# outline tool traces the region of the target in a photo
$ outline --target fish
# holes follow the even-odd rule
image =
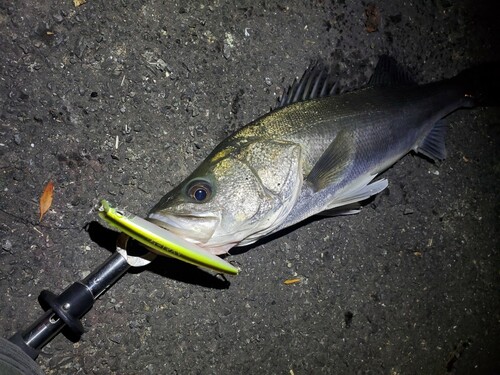
[[[379,59],[372,76],[366,86],[358,90],[341,92],[334,76],[325,64],[317,63],[310,66],[300,80],[295,80],[273,110],[245,126],[222,141],[196,169],[177,186],[161,198],[148,214],[146,219],[196,244],[212,254],[226,254],[232,247],[249,245],[264,237],[319,214],[354,214],[360,211],[363,203],[388,187],[388,179],[377,177],[409,152],[425,155],[431,161],[440,161],[446,158],[445,138],[446,124],[444,117],[456,110],[483,104],[496,87],[483,88],[484,84],[492,81],[486,70],[470,68],[452,78],[421,85],[417,85],[406,71],[391,56],[383,55]]]

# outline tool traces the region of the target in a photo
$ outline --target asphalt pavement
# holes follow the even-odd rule
[[[420,84],[451,77],[467,67],[489,61],[500,61],[497,40],[500,29],[494,1],[332,1],[120,1],[90,0],[78,6],[72,1],[0,1],[0,300],[0,336],[9,337],[42,314],[36,298],[43,288],[58,292],[87,275],[111,254],[105,243],[112,243],[117,233],[106,229],[95,212],[101,198],[143,216],[158,200],[193,170],[223,138],[269,110],[286,87],[318,58],[332,66],[346,91],[362,87],[368,80],[380,55],[391,54]],[[294,374],[491,374],[500,373],[499,340],[499,165],[500,111],[494,108],[462,109],[448,116],[447,159],[437,164],[410,153],[384,174],[390,187],[365,206],[359,215],[314,219],[248,248],[236,249],[226,259],[241,267],[241,275],[226,278],[165,258],[127,274],[102,296],[83,320],[86,331],[78,343],[59,336],[43,349],[37,361],[47,374]],[[53,204],[40,223],[39,198],[49,180],[55,184]]]

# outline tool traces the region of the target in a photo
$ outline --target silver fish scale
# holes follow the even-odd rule
[[[374,177],[386,169],[411,150],[416,150],[437,121],[447,114],[464,105],[464,98],[461,91],[445,82],[423,86],[414,86],[398,88],[371,88],[340,96],[314,100],[317,107],[310,106],[308,126],[286,138],[303,144],[308,148],[308,165],[315,165],[322,162],[322,155],[331,143],[341,134],[345,134],[342,141],[347,143],[352,152],[352,156],[335,180],[324,189],[317,193],[312,185],[314,181],[304,184],[296,205],[287,218],[275,231],[290,226],[324,210],[334,202],[337,194],[351,188],[356,181],[370,176]],[[325,138],[311,147],[311,141],[307,142],[308,135],[313,129],[316,133],[314,139],[318,140],[318,134]],[[305,179],[310,170],[305,170]],[[315,116],[320,111],[322,116]]]

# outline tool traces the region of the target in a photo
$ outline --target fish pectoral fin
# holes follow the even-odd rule
[[[445,120],[439,120],[434,126],[423,141],[417,148],[416,151],[434,160],[442,160],[446,158],[445,137],[446,133],[447,125]]]
[[[317,192],[340,181],[350,167],[353,160],[354,148],[352,137],[348,136],[347,132],[341,130],[316,163],[309,174],[306,179],[311,185],[316,193]]]
[[[369,198],[372,196],[377,194],[384,190],[388,185],[388,180],[384,179],[378,180],[372,183],[368,183],[376,176],[370,176],[364,179],[356,186],[341,194],[333,199],[327,207],[326,210],[339,209],[345,207],[349,212],[351,209],[351,205],[360,202]]]

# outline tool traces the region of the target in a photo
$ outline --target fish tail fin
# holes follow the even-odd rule
[[[451,80],[454,81],[463,87],[465,91],[464,95],[466,96],[468,106],[472,107],[477,106],[500,106],[500,62],[493,62],[479,65],[465,70]]]

